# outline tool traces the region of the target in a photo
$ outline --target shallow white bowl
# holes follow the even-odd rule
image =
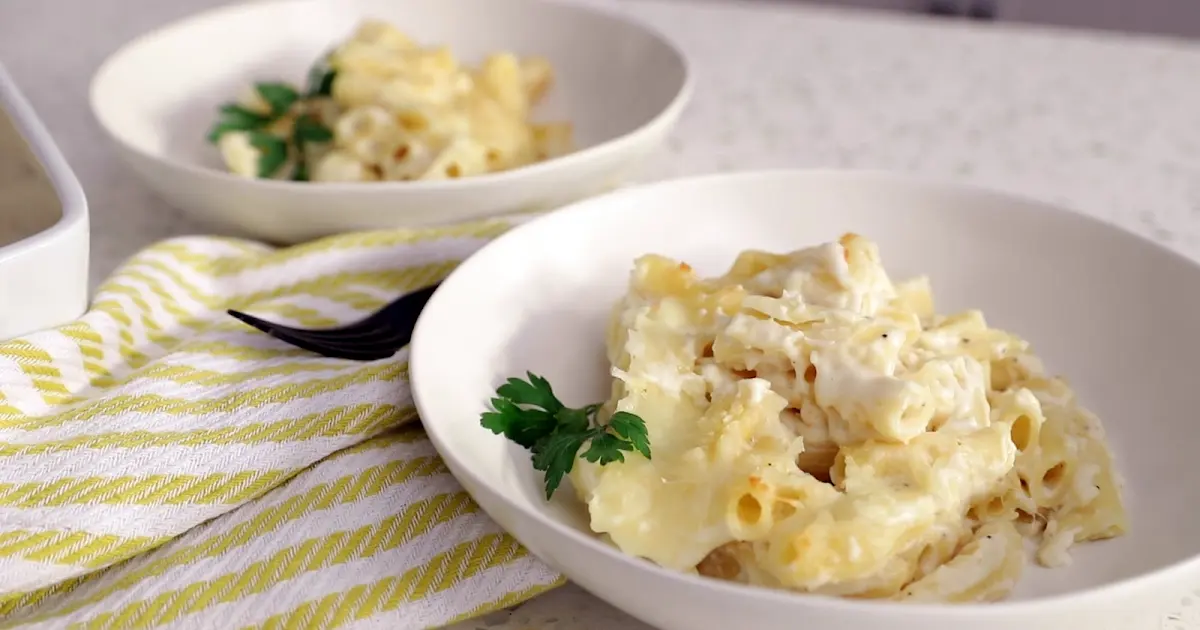
[[[0,66],[0,340],[68,322],[85,312],[88,295],[89,226],[87,203],[80,185],[50,136],[2,66]]]
[[[491,243],[459,267],[432,298],[419,321],[411,350],[415,397],[425,426],[451,470],[486,511],[533,552],[596,595],[641,619],[668,630],[836,628],[840,630],[1013,630],[1158,630],[1161,611],[1200,580],[1200,459],[1195,451],[1200,442],[1200,390],[1194,380],[1200,340],[1193,327],[1200,318],[1200,266],[1138,237],[1084,216],[1000,194],[884,174],[833,172],[772,172],[707,177],[633,188],[590,199],[522,226]],[[1056,571],[1029,566],[1012,600],[988,605],[940,606],[845,600],[752,588],[681,575],[624,555],[589,533],[583,507],[562,491],[548,505],[524,451],[478,425],[489,396],[505,378],[531,370],[548,378],[565,401],[578,404],[605,399],[609,389],[603,331],[612,304],[623,294],[634,257],[651,251],[679,257],[706,274],[720,273],[746,247],[784,251],[835,239],[848,230],[876,239],[892,278],[929,274],[941,312],[982,307],[990,323],[1027,337],[1052,371],[1068,375],[1084,403],[1102,417],[1126,484],[1133,531],[1122,538],[1077,546],[1074,565]]]
[[[435,224],[506,213],[543,210],[618,186],[660,144],[679,117],[692,88],[685,58],[671,43],[649,28],[618,16],[580,6],[528,0],[281,0],[240,4],[201,13],[136,39],[112,55],[95,74],[90,92],[93,112],[134,171],[167,201],[221,228],[277,242],[294,242],[344,231]],[[204,140],[220,104],[233,100],[254,80],[302,80],[308,68],[366,17],[386,20],[423,42],[448,44],[460,59],[473,63],[497,49],[545,56],[555,65],[556,82],[534,115],[543,120],[570,120],[576,126],[577,153],[505,173],[451,181],[320,184],[248,180],[225,173],[216,149]]]

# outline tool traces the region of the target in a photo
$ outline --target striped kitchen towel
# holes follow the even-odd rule
[[[503,220],[436,229],[343,235],[284,250],[232,239],[199,237],[170,240],[138,253],[99,289],[90,312],[74,323],[0,344],[0,628],[126,627],[231,628],[432,628],[517,603],[559,584],[561,577],[536,560],[484,515],[449,474],[419,426],[408,388],[407,350],[387,360],[359,363],[322,358],[289,347],[226,316],[225,309],[235,308],[298,326],[329,326],[357,319],[400,294],[439,280],[485,242],[511,226]]]

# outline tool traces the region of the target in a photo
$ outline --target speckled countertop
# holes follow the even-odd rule
[[[644,175],[650,179],[705,172],[787,166],[884,168],[968,181],[1062,203],[1129,228],[1196,258],[1200,253],[1200,43],[1045,30],[816,9],[789,2],[689,2],[685,0],[585,0],[611,6],[658,26],[686,50],[699,77],[694,101],[661,157]],[[221,2],[215,0],[41,0],[0,2],[0,57],[42,116],[85,186],[93,214],[93,285],[138,248],[160,238],[199,231],[200,227],[151,196],[113,157],[87,109],[87,81],[104,56],[126,40],[157,25]],[[572,587],[565,587],[510,612],[463,624],[461,628],[603,630],[645,627]],[[1175,611],[1164,611],[1162,630],[1200,628],[1200,608],[1185,600]]]

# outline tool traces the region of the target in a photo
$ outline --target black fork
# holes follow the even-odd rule
[[[409,343],[419,314],[439,285],[435,284],[402,296],[363,320],[340,327],[323,329],[299,329],[271,322],[234,310],[227,311],[230,315],[259,330],[296,347],[329,357],[361,361],[377,360],[389,357]]]

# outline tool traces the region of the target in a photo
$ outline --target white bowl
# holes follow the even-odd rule
[[[279,242],[294,242],[344,231],[436,224],[492,215],[547,209],[618,186],[663,140],[678,119],[690,93],[691,80],[683,54],[651,28],[596,9],[532,0],[284,0],[239,4],[202,13],[143,36],[121,48],[100,67],[91,86],[93,112],[135,172],[167,201],[221,228]],[[220,104],[234,99],[253,80],[301,80],[314,61],[353,30],[363,17],[386,20],[423,42],[447,43],[459,57],[471,63],[498,49],[545,56],[556,68],[556,82],[534,115],[545,120],[569,120],[575,124],[578,152],[513,171],[452,181],[321,184],[248,180],[225,173],[215,148],[204,140]]]
[[[80,185],[27,101],[22,97],[4,68],[0,65],[0,340],[68,322],[86,310],[88,291],[89,227],[86,201]]]
[[[1200,458],[1194,453],[1200,438],[1195,364],[1200,345],[1192,326],[1200,319],[1200,266],[1141,238],[1089,218],[1042,204],[957,185],[933,183],[885,174],[834,172],[769,172],[706,177],[632,188],[584,201],[513,230],[472,256],[448,278],[426,307],[415,332],[411,353],[415,399],[428,432],[453,473],[488,513],[537,555],[586,589],[638,618],[667,630],[836,628],[840,630],[1013,630],[1143,630],[1158,629],[1162,610],[1200,580]],[[548,504],[524,450],[478,426],[489,396],[504,379],[530,370],[547,377],[565,401],[578,404],[605,399],[609,391],[603,332],[612,303],[623,294],[634,257],[652,251],[680,258],[707,275],[722,272],[738,251],[749,248],[785,251],[834,239],[849,230],[876,240],[892,278],[929,274],[941,312],[982,307],[990,323],[1028,338],[1053,372],[1068,375],[1083,401],[1104,421],[1130,503],[1131,532],[1121,538],[1076,546],[1073,566],[1052,570],[1029,566],[1012,600],[974,605],[907,604],[798,595],[678,574],[624,555],[590,533],[582,506],[562,491]]]

